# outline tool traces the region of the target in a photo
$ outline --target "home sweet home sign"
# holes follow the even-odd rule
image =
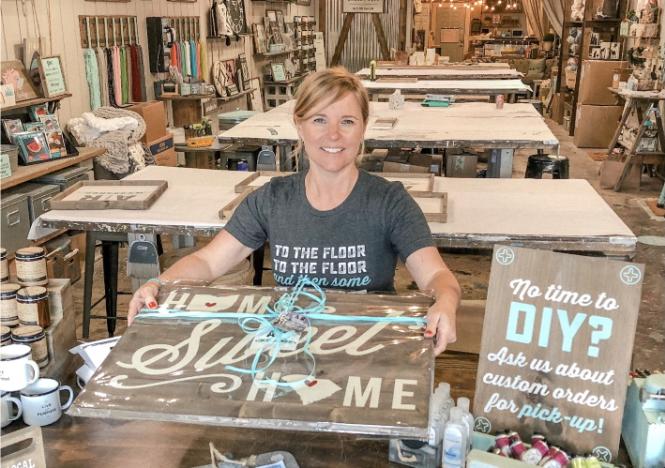
[[[275,362],[254,378],[246,372],[256,354],[255,333],[242,331],[238,319],[220,317],[228,311],[261,315],[267,306],[284,292],[266,288],[179,288],[160,291],[160,310],[203,312],[197,319],[137,317],[69,410],[73,415],[189,422],[217,425],[297,430],[348,432],[363,434],[419,438],[427,438],[428,410],[433,374],[432,342],[423,339],[420,325],[390,321],[312,320],[308,353],[303,352],[306,333],[289,346],[284,346]],[[326,313],[336,316],[349,315],[368,317],[424,317],[432,299],[424,295],[394,296],[327,293]],[[257,367],[267,363],[264,356]]]
[[[537,250],[497,246],[494,251],[483,331],[474,405],[476,431],[493,432],[508,429],[517,430],[524,439],[536,432],[544,433],[550,442],[575,453],[592,453],[608,462],[617,454],[628,374],[639,306],[644,266],[638,264]]]

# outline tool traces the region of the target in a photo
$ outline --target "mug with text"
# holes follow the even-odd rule
[[[68,409],[72,402],[74,397],[73,391],[71,387],[64,385],[61,386],[59,382],[53,379],[47,378],[40,378],[36,382],[25,388],[20,392],[20,396],[23,410],[23,421],[27,424],[33,426],[43,426],[51,424],[57,421],[62,416],[62,411]],[[66,403],[62,404],[60,397],[61,390],[70,393]]]
[[[0,391],[16,391],[22,389],[36,381],[39,377],[39,368],[37,364],[31,360],[31,350],[30,346],[19,344],[13,344],[0,347]]]
[[[21,403],[19,399],[11,396],[10,392],[2,392],[1,395],[0,412],[0,416],[1,422],[0,427],[4,428],[12,422],[20,417],[22,413]],[[16,407],[16,414],[14,414],[13,405],[17,406]]]

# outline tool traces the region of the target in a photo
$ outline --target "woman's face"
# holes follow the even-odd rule
[[[315,109],[310,116],[302,120],[296,125],[303,142],[311,167],[330,172],[338,172],[354,164],[364,137],[365,128],[359,103],[351,93],[347,93],[340,99],[331,103],[326,103]]]

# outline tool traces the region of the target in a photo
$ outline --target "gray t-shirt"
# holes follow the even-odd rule
[[[378,291],[392,291],[397,255],[404,261],[414,251],[434,244],[423,212],[400,183],[394,183],[360,170],[359,177],[352,191],[344,202],[332,210],[320,211],[312,207],[305,195],[305,171],[284,177],[272,178],[270,182],[248,196],[239,206],[225,229],[245,246],[254,249],[262,247],[269,240],[275,281],[280,285],[293,287],[301,276],[306,275],[322,287],[327,288]]]

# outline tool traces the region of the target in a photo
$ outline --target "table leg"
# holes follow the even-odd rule
[[[91,232],[86,232],[86,253],[85,260],[84,283],[83,312],[82,338],[87,339],[89,335],[90,318],[92,306],[92,294],[94,275],[95,247],[96,241],[95,235]]]
[[[118,261],[119,243],[111,241],[103,241],[102,245],[104,280],[105,296],[107,323],[107,328],[109,336],[113,336],[116,328],[117,306]]]
[[[506,148],[504,149],[492,149],[491,152],[488,164],[487,175],[488,178],[512,178],[512,171],[514,150],[511,148]]]

